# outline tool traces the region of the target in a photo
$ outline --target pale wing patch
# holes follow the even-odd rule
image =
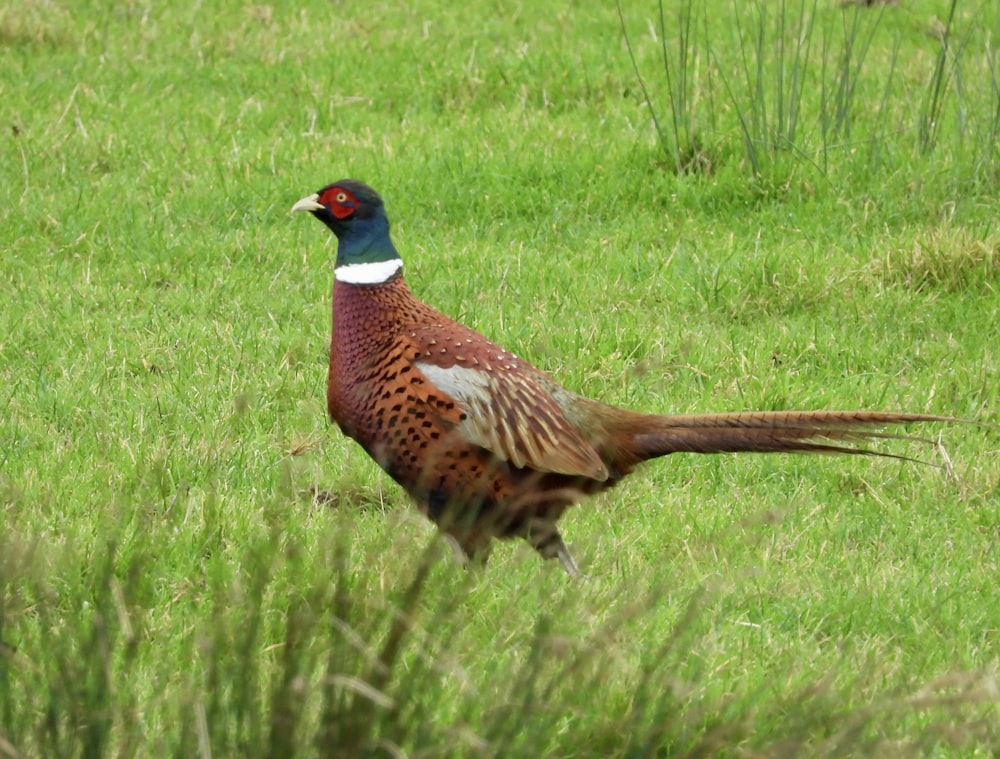
[[[418,361],[414,364],[434,385],[457,401],[463,402],[488,402],[490,397],[489,390],[489,377],[484,371],[469,369],[456,365],[447,368],[443,368],[429,363]]]
[[[494,452],[515,466],[570,475],[580,475],[603,481],[610,475],[597,452],[566,417],[552,396],[531,377],[515,372],[495,369],[488,371],[455,365],[446,368],[418,360],[415,365],[436,387],[465,408],[466,418],[459,426],[459,430],[468,441]]]

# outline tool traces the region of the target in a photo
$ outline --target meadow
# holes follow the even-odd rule
[[[941,445],[894,440],[881,447],[927,463],[858,457],[677,455],[648,464],[615,490],[571,509],[560,525],[587,578],[577,583],[522,545],[499,546],[486,567],[464,571],[399,489],[324,417],[333,239],[319,223],[288,212],[294,201],[343,176],[361,179],[382,192],[415,294],[515,351],[576,391],[639,410],[686,413],[751,409],[887,408],[1000,423],[1000,7],[994,2],[689,2],[374,1],[293,3],[0,0],[0,757],[692,757],[997,756],[1000,742],[1000,431],[987,425],[925,425],[912,431]]]

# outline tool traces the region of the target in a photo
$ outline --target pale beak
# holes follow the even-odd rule
[[[290,212],[312,212],[320,210],[324,208],[322,204],[318,202],[319,196],[317,192],[296,202],[292,207]]]

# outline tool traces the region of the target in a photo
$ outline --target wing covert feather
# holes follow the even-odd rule
[[[608,479],[608,470],[598,453],[579,428],[567,416],[547,386],[556,384],[539,371],[470,330],[459,336],[450,333],[446,339],[426,329],[409,335],[414,347],[414,366],[429,382],[463,408],[465,415],[456,428],[469,442],[484,448],[517,467],[591,478],[601,481]]]

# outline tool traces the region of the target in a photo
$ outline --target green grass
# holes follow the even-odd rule
[[[686,4],[639,3],[622,8],[635,68],[613,5],[466,2],[242,4],[61,3],[25,0],[0,6],[0,757],[207,756],[994,756],[1000,749],[1000,549],[1000,462],[996,429],[957,425],[940,431],[957,473],[886,460],[785,457],[680,457],[651,464],[613,492],[570,511],[563,530],[590,580],[576,584],[521,545],[501,546],[483,571],[463,573],[395,486],[323,418],[332,246],[320,224],[287,215],[293,201],[344,175],[366,180],[385,195],[412,288],[423,298],[510,347],[581,392],[646,411],[864,407],[936,412],[996,422],[1000,405],[1000,277],[997,11],[993,3],[955,3],[955,15],[927,0],[867,9],[827,4],[733,4],[691,26],[685,100],[662,67],[678,57],[675,19]],[[868,48],[845,63],[842,44],[853,28]],[[937,461],[934,449],[900,443],[892,449]],[[678,170],[677,158],[702,151],[699,171]],[[670,92],[689,105],[672,127]],[[335,494],[331,504],[313,502],[313,487]],[[847,100],[835,99],[842,81],[856,82]]]

